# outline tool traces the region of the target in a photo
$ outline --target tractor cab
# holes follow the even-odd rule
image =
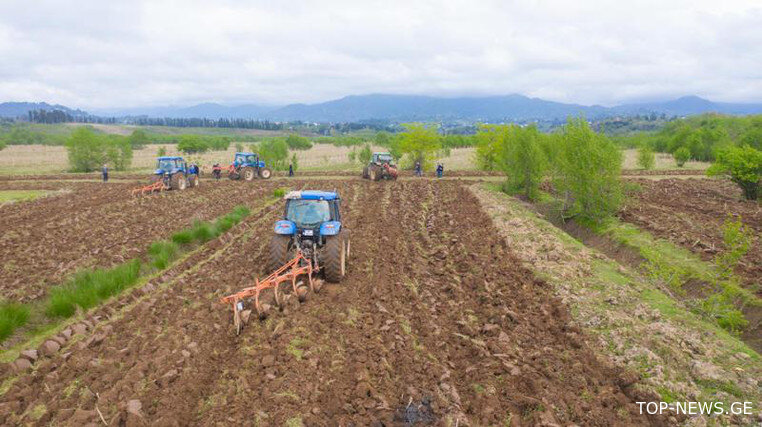
[[[237,152],[235,155],[234,161],[233,163],[235,167],[245,166],[260,167],[265,167],[264,162],[260,162],[259,159],[258,154],[254,153],[244,152]]]
[[[157,158],[157,167],[155,171],[155,175],[172,175],[178,172],[185,172],[187,169],[187,164],[182,157],[176,156],[165,156]]]
[[[378,153],[373,153],[372,156],[372,163],[379,164],[386,164],[393,165],[394,161],[393,157],[390,153],[386,153],[380,152]]]
[[[313,191],[292,191],[285,196],[286,202],[284,220],[278,221],[276,228],[276,234],[298,234],[303,237],[318,238],[322,236],[339,234],[341,228],[339,206],[340,198],[336,192]]]

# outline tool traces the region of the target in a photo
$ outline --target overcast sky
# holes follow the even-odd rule
[[[200,102],[285,104],[295,102],[315,103],[352,94],[387,93],[453,96],[520,94],[557,101],[609,105],[626,101],[659,99],[694,94],[718,101],[762,102],[762,1],[709,0],[671,1],[481,1],[477,0],[419,1],[406,0],[358,1],[234,1],[0,0],[0,101],[46,101],[84,109],[192,104]]]

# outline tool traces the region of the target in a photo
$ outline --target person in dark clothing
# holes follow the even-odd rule
[[[436,168],[437,176],[438,178],[442,178],[443,174],[444,167],[443,166],[441,163],[439,163]]]
[[[422,174],[421,165],[419,161],[416,161],[415,164],[415,172],[416,176],[422,176]]]
[[[293,164],[290,164],[289,167],[289,177],[293,177],[294,175]]]
[[[104,164],[102,168],[102,174],[103,182],[107,182],[108,180],[108,168],[107,164]]]

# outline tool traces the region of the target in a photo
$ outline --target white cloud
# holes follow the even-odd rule
[[[193,103],[202,101],[275,103],[318,102],[350,94],[397,93],[444,95],[490,95],[520,93],[559,101],[608,104],[629,100],[695,94],[722,101],[759,101],[762,96],[762,43],[762,8],[757,1],[589,1],[584,3],[563,1],[341,1],[118,1],[86,0],[68,2],[4,0],[0,5],[0,100],[43,100],[87,109]]]

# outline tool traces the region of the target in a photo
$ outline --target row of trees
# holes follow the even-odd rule
[[[571,119],[556,134],[541,134],[534,125],[523,127],[516,125],[482,125],[477,134],[477,162],[482,169],[503,171],[506,175],[505,191],[519,193],[531,200],[536,200],[539,196],[540,185],[547,179],[552,184],[554,190],[563,200],[562,212],[566,217],[575,216],[584,220],[599,221],[615,213],[623,199],[619,178],[622,160],[621,152],[617,146],[603,134],[593,131],[586,120],[581,119]]]

